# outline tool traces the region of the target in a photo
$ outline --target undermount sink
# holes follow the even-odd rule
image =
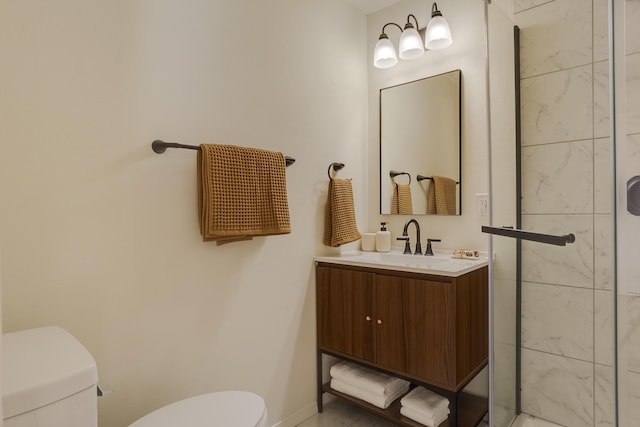
[[[321,256],[315,257],[315,261],[369,267],[392,270],[410,271],[422,273],[434,274],[448,276],[458,276],[484,266],[488,264],[486,257],[481,257],[477,259],[460,259],[450,257],[453,251],[437,250],[433,256],[406,254],[395,251],[387,253],[369,252],[356,251],[348,252],[335,256]]]

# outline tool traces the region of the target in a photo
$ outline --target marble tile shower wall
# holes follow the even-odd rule
[[[575,233],[577,242],[566,247],[554,247],[533,243],[523,243],[522,370],[522,411],[565,426],[613,426],[613,291],[612,226],[613,222],[611,149],[609,108],[607,0],[514,0],[515,20],[521,31],[521,59],[523,228],[554,234]]]

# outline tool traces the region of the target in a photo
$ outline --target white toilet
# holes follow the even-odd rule
[[[225,391],[205,394],[185,399],[165,406],[141,418],[128,427],[173,427],[177,426],[188,427],[265,427],[267,422],[267,412],[264,401],[261,397],[253,393],[244,391]]]
[[[3,392],[2,396],[4,427],[97,427],[97,370],[95,361],[85,347],[66,331],[58,327],[45,327],[4,334],[2,346],[3,380]],[[167,405],[137,420],[129,427],[265,427],[267,422],[267,412],[264,401],[261,397],[253,393],[242,391],[225,391],[196,396]]]
[[[3,389],[2,401],[3,407],[4,427],[97,427],[97,371],[95,361],[86,348],[67,332],[58,327],[45,327],[4,334],[2,343]]]

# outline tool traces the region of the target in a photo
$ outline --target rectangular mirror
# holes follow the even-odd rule
[[[380,214],[420,214],[461,215],[461,70],[453,71],[380,90]]]

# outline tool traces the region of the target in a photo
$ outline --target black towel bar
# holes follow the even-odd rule
[[[177,148],[195,150],[200,150],[199,146],[188,145],[176,143],[161,141],[163,140],[154,140],[152,143],[152,150],[156,153],[161,154],[165,152],[167,148]],[[295,163],[295,159],[285,155],[285,161],[287,167]]]
[[[481,229],[483,233],[491,234],[508,237],[525,240],[543,243],[559,246],[566,246],[566,244],[575,242],[575,235],[571,233],[564,235],[552,235],[521,230],[510,227],[502,227],[482,226]]]
[[[429,180],[433,181],[433,177],[429,176],[417,175],[417,181],[420,182],[424,180]],[[456,180],[456,184],[459,184],[458,180],[457,182]]]

